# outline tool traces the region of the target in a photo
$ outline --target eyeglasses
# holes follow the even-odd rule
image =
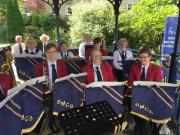
[[[58,52],[55,50],[53,51],[47,51],[47,54],[50,54]]]
[[[146,59],[150,57],[148,56],[140,57],[142,56],[138,57],[141,59]]]

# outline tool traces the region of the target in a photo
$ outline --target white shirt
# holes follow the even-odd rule
[[[57,54],[57,58],[60,59],[66,58],[65,57],[66,54],[67,58],[74,58],[74,54],[70,51],[69,51],[65,53],[59,52]],[[63,54],[63,58],[62,56]]]
[[[141,73],[142,75],[142,70],[144,66],[145,68],[145,78],[146,78],[149,65],[142,65],[141,68]]]
[[[11,52],[14,57],[19,57],[21,55],[20,52],[20,48],[18,43],[14,44],[11,48]],[[22,51],[23,52],[26,48],[25,44],[23,43],[21,43]]]
[[[49,82],[51,87],[52,83],[52,66],[50,65],[55,64],[55,68],[57,72],[57,66],[56,61],[53,62],[49,60],[47,60],[49,73],[48,76],[49,74]]]
[[[96,67],[99,67],[99,70],[103,81],[103,77],[101,67],[100,65],[96,66],[97,65],[93,64],[94,74],[94,78],[95,76],[94,81],[97,82],[98,80],[96,72]]]
[[[25,51],[24,50],[21,56],[24,57],[33,57],[42,58],[42,51],[40,50],[38,50],[37,54],[36,52],[36,48],[35,48],[32,50],[28,49],[28,53]],[[35,54],[30,54],[32,52]]]
[[[119,49],[115,51],[114,50],[113,57],[113,67],[119,70],[123,70],[122,59],[121,55],[119,54],[122,53],[120,49]],[[133,55],[131,51],[127,49],[126,49],[125,53],[126,51],[126,58],[128,59],[133,57]]]
[[[93,43],[91,42],[85,44],[84,42],[80,44],[79,47],[79,57],[83,57],[84,59],[85,55],[85,45],[93,45]]]
[[[42,45],[46,46],[48,43],[49,42],[42,42]]]

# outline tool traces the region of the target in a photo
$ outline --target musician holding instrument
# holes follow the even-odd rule
[[[37,76],[41,76],[44,75],[48,76],[49,83],[50,87],[58,77],[59,78],[63,77],[67,75],[67,68],[64,62],[60,60],[57,60],[57,50],[56,45],[52,43],[48,43],[45,48],[46,60],[44,60],[44,62],[37,65],[35,69],[35,72]]]
[[[133,81],[149,81],[162,82],[162,77],[161,68],[157,65],[151,63],[152,56],[150,51],[146,48],[143,48],[139,51],[138,55],[140,63],[133,64],[131,67],[130,73],[128,77],[128,89],[125,90],[125,95],[129,95],[131,94],[131,90],[133,83]],[[139,117],[134,115],[135,122],[135,126],[134,129],[135,135],[149,135],[149,130],[150,128],[153,129],[152,134],[150,135],[156,135],[158,132],[157,126],[155,123],[149,122]]]
[[[14,86],[13,80],[14,81],[12,77],[9,73],[4,73],[0,72],[0,93],[1,97],[0,95],[0,101],[6,97],[9,89],[13,88]]]
[[[57,53],[58,57],[57,55],[58,59],[63,59],[74,58],[74,54],[69,50],[69,47],[67,42],[62,42],[60,45],[60,51]]]
[[[116,73],[117,81],[126,81],[124,80],[123,79],[124,74],[123,69],[125,67],[123,67],[125,64],[125,59],[129,59],[133,57],[133,56],[132,52],[128,49],[127,48],[128,44],[128,40],[125,38],[121,38],[119,41],[119,46],[118,50],[114,51],[113,56],[113,65],[115,69]]]
[[[13,60],[13,57],[10,51],[3,48],[0,51],[0,101],[4,99],[7,95],[8,94],[8,90],[16,86],[15,78],[12,70],[11,64]]]
[[[114,79],[111,65],[110,65],[107,63],[103,63],[102,59],[102,55],[100,51],[101,50],[95,49],[93,49],[91,53],[90,62],[91,63],[87,63],[83,66],[82,71],[83,72],[87,72],[87,76],[85,82],[87,84],[94,82],[101,81],[114,81]]]
[[[91,48],[87,49],[86,54],[85,52],[85,57],[86,61],[90,61],[89,60],[91,53],[92,50],[95,49],[99,50],[101,52],[102,56],[107,56],[108,54],[106,50],[104,49],[103,48],[102,39],[100,37],[96,37],[93,41],[93,48]]]

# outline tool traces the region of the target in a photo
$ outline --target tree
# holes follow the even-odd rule
[[[7,0],[7,12],[6,16],[7,22],[7,28],[8,38],[9,42],[13,42],[14,41],[14,37],[17,35],[22,35],[24,30],[24,26],[23,19],[18,6],[17,0]]]
[[[24,37],[31,35],[38,41],[39,40],[39,36],[43,33],[49,34],[51,42],[56,40],[56,19],[54,15],[53,14],[38,12],[34,12],[29,16],[24,17],[25,23],[25,28]],[[69,35],[68,33],[69,29],[69,25],[68,27],[66,18],[61,19],[60,24],[61,28],[60,29],[60,35],[62,35],[61,39],[67,41],[68,43],[69,39]]]
[[[156,51],[160,49],[160,46],[162,42],[162,38],[164,26],[165,17],[169,15],[177,15],[177,9],[175,5],[173,5],[173,0],[139,0],[130,10],[126,11],[122,9],[120,12],[119,21],[119,38],[126,37],[129,41],[129,47],[133,49],[138,49],[143,46],[148,46],[146,47],[152,48]],[[97,0],[92,0],[91,4],[83,3],[84,2],[79,3],[73,7],[73,13],[70,19],[70,33],[71,39],[73,44],[77,46],[81,42],[83,33],[88,33],[94,37],[98,35],[104,37],[107,43],[107,45],[111,45],[113,40],[114,21],[114,17],[113,10],[110,4],[106,1],[100,0],[97,3]]]
[[[7,5],[6,2],[8,1],[4,0],[0,0],[0,24],[3,23],[4,23],[7,9]],[[22,0],[18,0],[18,4],[21,12],[22,10],[23,12],[23,1]]]
[[[73,14],[69,18],[70,32],[70,36],[72,41],[73,46],[78,46],[81,41],[82,43],[82,38],[84,33],[89,33],[92,37],[93,38],[97,36],[99,36],[103,38],[109,42],[106,44],[112,44],[113,40],[114,20],[114,15],[113,8],[108,1],[103,1],[92,0],[90,4],[88,3],[81,2],[77,4],[72,7]]]
[[[175,5],[173,5],[173,0],[157,0],[159,1],[151,0],[140,0],[131,8],[132,9],[121,14],[119,19],[120,23],[120,35],[121,37],[125,36],[129,39],[130,43],[130,48],[138,49],[139,48],[143,46],[145,46],[154,50],[158,53],[162,42],[163,32],[165,21],[166,16],[178,15],[177,14],[177,9]]]

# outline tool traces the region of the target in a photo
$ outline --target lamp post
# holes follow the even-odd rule
[[[63,4],[64,4],[68,1],[71,1],[69,0],[40,0],[43,1],[45,3],[46,3],[51,7],[55,14],[56,18],[56,28],[57,34],[58,46],[60,43],[60,34],[59,30],[60,24],[59,26],[60,22],[60,19],[59,12]]]
[[[118,20],[119,14],[120,16],[119,8],[122,2],[122,0],[108,0],[112,5],[114,9],[115,21],[114,35],[113,48],[114,46],[113,50],[116,50],[117,49],[118,37],[118,31],[119,27]]]
[[[174,50],[171,56],[171,61],[170,65],[169,78],[168,82],[171,83],[176,83],[176,73],[173,72],[176,72],[176,61],[177,63],[176,58],[178,57],[177,52],[178,49],[179,51],[178,46],[179,45],[180,47],[180,0],[179,1],[177,5],[179,9],[179,13],[178,20],[177,28],[175,41]]]

